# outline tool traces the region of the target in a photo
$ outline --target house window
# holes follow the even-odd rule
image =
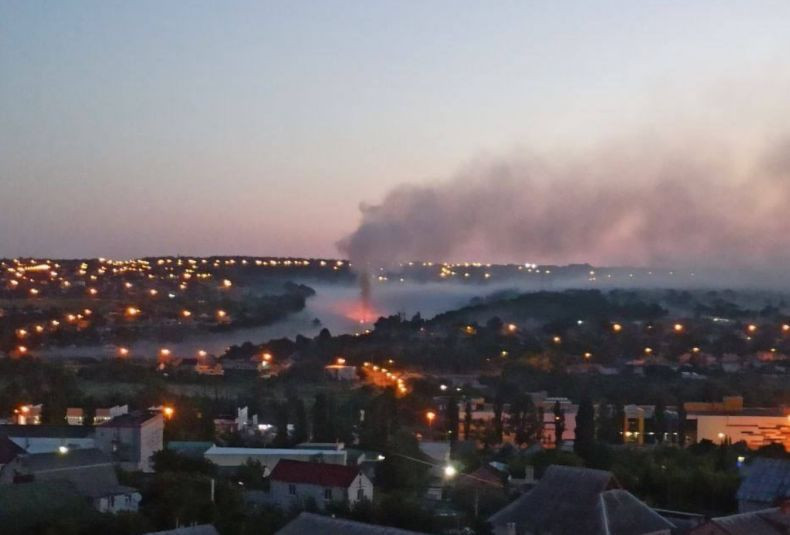
[[[289,494],[292,495],[296,495],[296,487],[294,484],[290,484],[289,487]]]
[[[357,493],[357,499],[360,500],[364,499],[364,492],[363,488],[358,488]]]
[[[332,498],[332,492],[331,488],[326,488],[324,491],[324,499],[327,500],[331,500]]]

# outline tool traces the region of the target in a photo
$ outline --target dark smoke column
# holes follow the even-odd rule
[[[367,270],[359,272],[360,297],[361,307],[361,322],[366,324],[369,320],[369,316],[371,311],[371,286],[370,277]]]

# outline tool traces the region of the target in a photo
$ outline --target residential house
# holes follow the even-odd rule
[[[116,406],[105,408],[96,408],[93,420],[93,425],[100,425],[109,421],[118,416],[129,413],[128,405],[123,405],[121,406]]]
[[[42,404],[31,404],[27,405],[23,405],[18,408],[14,409],[12,419],[13,423],[19,425],[40,425],[41,423]]]
[[[552,465],[547,470],[534,489],[518,498],[490,517],[489,521],[496,535],[522,535],[544,533],[555,535],[575,535],[583,533],[589,535],[669,535],[674,525],[628,492],[622,489],[612,474],[608,471]]]
[[[287,510],[295,506],[303,506],[311,501],[322,511],[328,503],[339,502],[351,506],[362,500],[373,501],[373,483],[356,467],[323,463],[282,460],[272,470],[270,478],[270,494],[273,502]]]
[[[359,378],[357,372],[356,366],[349,365],[338,363],[334,363],[324,367],[327,374],[332,378],[339,381],[355,381]]]
[[[311,535],[320,534],[367,535],[426,535],[422,533],[385,526],[370,524],[349,520],[319,515],[314,513],[302,512],[301,514],[278,531],[275,535]]]
[[[75,408],[71,407],[67,409],[65,418],[68,425],[76,426],[80,426],[84,425],[84,410],[81,408]]]
[[[69,451],[20,455],[0,470],[0,484],[10,485],[37,482],[63,481],[68,483],[76,494],[86,499],[97,511],[105,513],[114,513],[126,511],[137,511],[141,496],[136,489],[120,485],[118,481],[112,460],[98,449],[78,449]]]
[[[762,458],[755,458],[752,463],[743,467],[744,476],[736,496],[738,501],[738,509],[740,513],[763,510],[770,508],[790,499],[790,460]]]

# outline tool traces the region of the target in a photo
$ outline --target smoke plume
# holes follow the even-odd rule
[[[362,205],[360,226],[337,244],[359,269],[371,269],[411,260],[460,261],[466,260],[556,263],[589,262],[598,265],[666,266],[700,268],[746,268],[787,267],[790,256],[790,145],[784,137],[749,147],[707,139],[662,140],[637,138],[609,142],[580,154],[520,154],[510,157],[477,161],[446,180],[422,185],[403,185],[392,190],[379,205]]]

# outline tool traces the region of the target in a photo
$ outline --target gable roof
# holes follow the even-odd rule
[[[784,513],[778,508],[772,508],[711,519],[709,523],[718,527],[729,535],[787,535],[790,531],[790,514]]]
[[[395,528],[318,515],[313,513],[303,512],[298,517],[276,532],[276,535],[311,535],[318,534],[335,535],[339,534],[346,535],[425,535],[421,533]]]
[[[72,449],[67,453],[45,453],[31,454],[20,457],[18,472],[22,474],[31,475],[36,482],[58,480],[67,481],[72,484],[79,495],[92,498],[136,492],[133,488],[123,486],[119,484],[113,463],[100,449]]]
[[[172,530],[167,530],[147,533],[144,535],[218,535],[218,532],[214,526],[209,524],[177,528]]]
[[[25,450],[16,444],[7,437],[5,436],[0,436],[0,465],[6,464],[15,458],[16,456],[25,452]]]
[[[291,483],[310,484],[327,487],[339,487],[348,488],[359,474],[359,468],[341,465],[287,460],[283,459],[279,461],[272,471],[270,480]]]
[[[550,465],[534,489],[514,501],[490,517],[489,522],[496,526],[511,523],[526,527],[532,531],[549,532],[553,535],[574,535],[580,533],[605,533],[605,523],[600,507],[600,494],[608,489],[620,487],[611,472],[584,468]]]
[[[607,533],[611,535],[627,535],[651,533],[663,530],[674,530],[676,526],[624,489],[613,489],[600,493],[599,512],[603,515]]]
[[[781,459],[757,458],[749,465],[747,475],[742,481],[736,496],[738,500],[760,502],[771,505],[775,504],[778,499],[790,497],[790,461]]]

